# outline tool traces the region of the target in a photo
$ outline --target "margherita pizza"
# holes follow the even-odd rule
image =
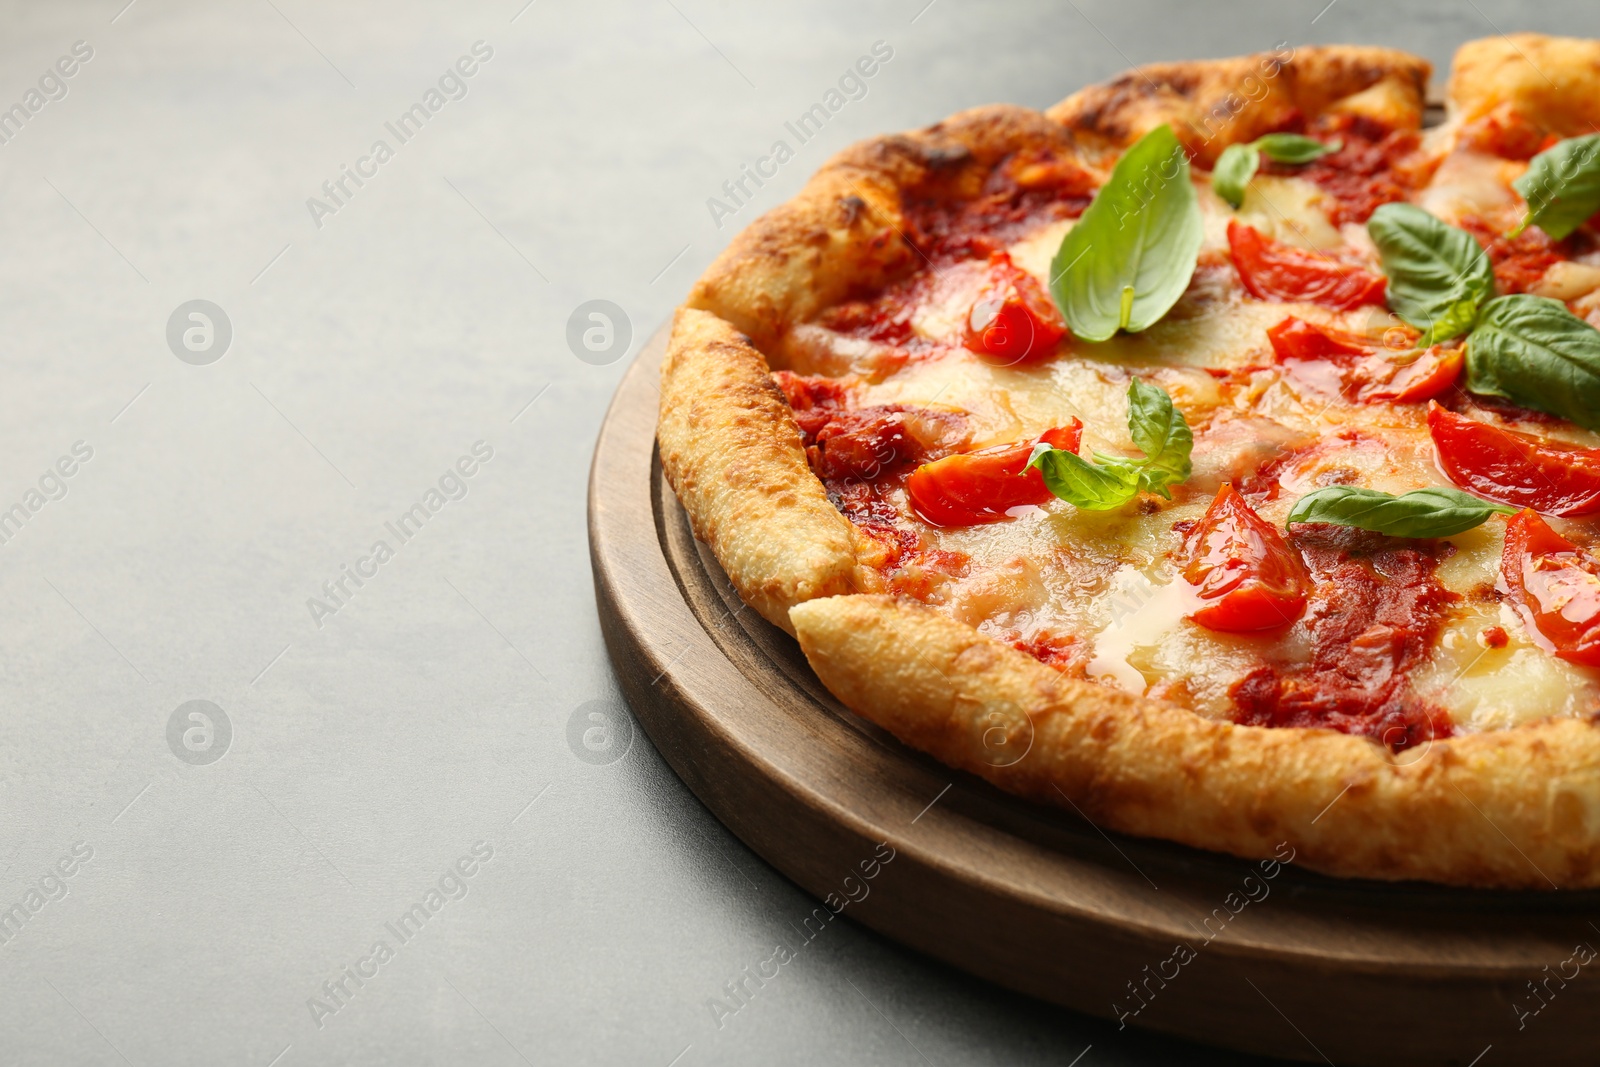
[[[1289,841],[1304,864],[1335,875],[1533,889],[1600,886],[1600,140],[1600,42],[1524,35],[1467,43],[1457,55],[1443,124],[1423,129],[1428,62],[1387,48],[1308,47],[1237,59],[1145,66],[1042,112],[1004,105],[973,109],[921,131],[867,141],[832,158],[796,198],[746,229],[697,284],[676,319],[663,372],[658,440],[664,468],[692,523],[748,604],[796,637],[818,676],[845,705],[919,749],[1027,799],[1074,808],[1100,826],[1255,858]]]

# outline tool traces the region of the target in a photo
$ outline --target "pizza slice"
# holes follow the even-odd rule
[[[1235,59],[1142,67],[1040,113],[1007,105],[968,110],[925,130],[857,144],[831,160],[794,200],[756,222],[710,267],[678,314],[663,369],[658,439],[664,468],[692,523],[746,601],[797,639],[819,677],[847,706],[921,750],[1025,798],[1073,808],[1104,827],[1257,858],[1288,841],[1308,866],[1343,876],[1541,888],[1600,885],[1600,132],[1600,42],[1523,35],[1464,44],[1456,58],[1445,123],[1423,129],[1428,63],[1387,48],[1309,47]]]

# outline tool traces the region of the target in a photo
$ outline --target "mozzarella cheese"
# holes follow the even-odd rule
[[[971,558],[964,576],[937,575],[925,592],[930,604],[1007,642],[1067,634],[1086,642],[1088,678],[1181,702],[1202,714],[1226,719],[1235,711],[1229,690],[1269,652],[1276,664],[1304,662],[1311,652],[1303,627],[1269,635],[1225,634],[1204,629],[1185,618],[1197,603],[1172,562],[1180,544],[1173,524],[1201,517],[1222,482],[1247,476],[1270,459],[1291,454],[1278,499],[1259,508],[1263,518],[1281,525],[1295,497],[1326,484],[1357,484],[1394,493],[1448,482],[1435,466],[1422,405],[1353,405],[1309,376],[1275,364],[1264,331],[1289,315],[1377,336],[1397,322],[1379,310],[1340,314],[1319,306],[1258,302],[1242,293],[1226,255],[1225,228],[1230,211],[1199,178],[1207,241],[1194,284],[1164,320],[1139,335],[1122,335],[1102,344],[1072,343],[1066,354],[1037,367],[996,367],[958,349],[965,319],[985,279],[982,262],[943,269],[912,318],[914,330],[924,338],[955,343],[945,354],[917,358],[861,384],[856,402],[954,408],[968,413],[972,447],[1022,440],[1077,417],[1084,423],[1083,451],[1133,452],[1126,426],[1128,379],[1134,374],[1168,390],[1195,430],[1194,473],[1169,502],[1146,499],[1109,512],[1082,511],[1057,500],[997,524],[928,530],[936,546]],[[1451,539],[1456,551],[1437,570],[1440,582],[1464,598],[1452,611],[1430,663],[1411,681],[1414,694],[1447,709],[1459,730],[1500,728],[1550,715],[1579,715],[1600,707],[1600,673],[1560,661],[1533,643],[1515,614],[1484,594],[1498,576],[1503,523],[1496,520]],[[1284,242],[1372,257],[1370,244],[1332,227],[1316,187],[1298,179],[1261,176],[1251,185],[1239,217]],[[1506,212],[1506,164],[1460,151],[1448,158],[1422,203],[1450,219],[1468,211],[1490,217]],[[1009,249],[1013,262],[1046,282],[1055,252],[1072,222],[1044,226]],[[1600,268],[1581,268],[1552,280],[1552,286],[1600,288]],[[1209,370],[1256,368],[1243,385],[1226,388]],[[838,366],[859,361],[861,342],[841,342],[832,348]],[[1482,635],[1493,626],[1506,631],[1505,646],[1491,649]],[[893,491],[892,502],[911,515],[904,491]],[[807,342],[827,351],[826,330]]]

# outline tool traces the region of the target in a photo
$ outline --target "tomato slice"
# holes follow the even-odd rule
[[[1298,360],[1337,360],[1343,357],[1363,357],[1373,352],[1373,346],[1357,335],[1313,324],[1291,315],[1267,330],[1269,340],[1279,361]]]
[[[918,516],[935,526],[958,527],[991,523],[1008,518],[1007,509],[1047,503],[1052,497],[1038,469],[1025,467],[1037,441],[1031,440],[947,457],[919,466],[907,477],[906,488]],[[1063,450],[1076,451],[1081,440],[1082,422],[1074,417],[1068,426],[1048,430],[1037,439]]]
[[[1360,268],[1341,263],[1330,257],[1277,242],[1235,219],[1230,219],[1227,234],[1233,260],[1245,289],[1260,300],[1310,302],[1338,309],[1348,309],[1370,304],[1381,305],[1385,299],[1386,279]]]
[[[1600,513],[1600,450],[1550,444],[1532,435],[1511,431],[1464,417],[1432,403],[1427,420],[1442,468],[1456,485],[1491,500],[1560,517],[1578,517]]]
[[[1203,518],[1188,536],[1185,546],[1187,558],[1181,573],[1205,605],[1187,617],[1209,629],[1228,632],[1247,632],[1289,626],[1305,612],[1310,580],[1302,558],[1279,530],[1256,514],[1230,483],[1224,484]]]
[[[1340,392],[1360,402],[1420,402],[1437,396],[1454,387],[1464,368],[1464,350],[1434,345],[1407,362],[1401,362],[1401,353],[1391,353],[1361,336],[1289,317],[1266,331],[1279,362],[1306,364],[1321,362],[1336,369]],[[1312,374],[1313,384],[1328,387],[1325,375]]]
[[[1008,366],[1026,362],[1038,362],[1052,355],[1068,331],[1053,301],[1033,275],[1015,266],[1006,252],[998,251],[990,255],[988,281],[967,316],[965,347],[998,365]]]
[[[1535,640],[1562,659],[1585,666],[1600,667],[1600,562],[1554,531],[1535,511],[1525,509],[1509,519],[1502,561],[1502,586]]]
[[[1447,347],[1436,345],[1425,350],[1409,363],[1400,363],[1396,358],[1379,353],[1367,358],[1357,369],[1357,398],[1364,402],[1379,402],[1414,403],[1432,399],[1454,388],[1465,368],[1465,350],[1461,347]]]

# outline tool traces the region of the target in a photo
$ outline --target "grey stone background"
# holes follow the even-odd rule
[[[964,0],[768,5],[686,0],[319,4],[304,0],[101,0],[4,6],[0,20],[0,108],[20,102],[79,40],[94,53],[0,150],[0,511],[19,505],[0,556],[0,909],[24,905],[0,947],[0,1063],[36,1064],[814,1064],[1112,1064],[1241,1062],[1032,1003],[922,959],[848,922],[835,924],[719,1029],[707,1004],[813,903],[720,827],[627,722],[599,637],[587,560],[583,492],[594,434],[626,359],[581,361],[567,346],[568,317],[586,300],[612,300],[632,322],[630,357],[737,227],[792,194],[828,153],[854,139],[998,99],[1041,107],[1133,63],[1333,40],[1405,45],[1443,63],[1460,40],[1518,28],[1600,35],[1595,4],[1349,0],[1221,5],[1092,0],[984,6]],[[719,229],[705,203],[880,39],[895,56],[757,196]],[[205,366],[178,359],[166,340],[169,315],[189,300],[213,301],[232,324],[229,348]],[[384,130],[481,39],[494,53],[403,147]],[[306,203],[383,137],[396,152],[333,213],[314,219]],[[307,603],[382,538],[395,552],[375,573],[315,619]],[[442,480],[452,494],[404,544],[385,528]],[[451,898],[403,944],[387,927],[443,880]],[[493,454],[469,479],[448,476],[480,440]],[[323,990],[350,966],[372,974],[335,1001]],[[221,710],[197,720],[169,721],[190,700]]]

